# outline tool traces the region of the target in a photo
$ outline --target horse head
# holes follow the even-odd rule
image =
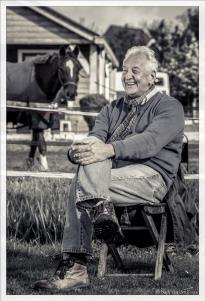
[[[78,54],[80,49],[76,46],[74,50],[72,51],[70,47],[68,47],[62,46],[59,51],[58,70],[58,78],[60,82],[62,88],[61,89],[63,93],[63,96],[65,100],[75,100],[75,96],[77,95],[77,86],[79,79],[79,72],[82,67],[80,63],[77,59]]]
[[[41,90],[46,95],[48,100],[58,102],[62,98],[66,100],[75,100],[75,96],[77,95],[77,86],[79,78],[79,72],[82,67],[80,63],[77,58],[79,52],[79,48],[77,47],[72,51],[70,47],[61,46],[58,53],[49,54],[41,56],[36,56],[32,61],[35,67],[35,79],[37,83]]]

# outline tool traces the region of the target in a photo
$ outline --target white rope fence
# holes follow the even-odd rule
[[[7,170],[6,172],[6,176],[9,177],[27,177],[46,178],[52,178],[67,179],[71,179],[73,178],[75,174],[73,173],[52,172],[39,172],[23,171],[19,171]],[[184,174],[185,180],[198,180],[199,178],[199,174]]]
[[[12,111],[12,110],[25,111],[29,111],[46,112],[55,113],[72,115],[87,116],[96,116],[100,113],[96,112],[86,112],[78,110],[73,111],[75,110],[63,109],[57,108],[57,109],[49,107],[50,106],[40,107],[36,106],[35,108],[33,105],[33,107],[18,105],[7,105],[6,107]],[[190,118],[185,118],[185,120],[195,121],[199,121],[199,118],[197,117],[188,117]]]
[[[46,112],[64,114],[72,115],[85,116],[97,116],[99,112],[85,112],[78,110],[73,110],[57,108],[58,109],[50,108],[49,105],[44,104],[44,108],[41,103],[37,104],[36,105],[31,107],[23,105],[15,105],[17,104],[15,102],[9,101],[11,103],[15,103],[15,104],[11,104],[6,106],[8,110],[29,111]],[[19,171],[7,170],[6,172],[6,176],[9,177],[26,177],[47,178],[52,178],[67,179],[71,179],[74,177],[74,173],[51,172],[41,172],[23,171]],[[199,174],[185,174],[185,176],[184,176],[186,180],[199,180]]]
[[[96,112],[91,112],[75,111],[64,109],[59,109],[61,108],[55,109],[47,107],[40,107],[42,108],[34,107],[21,106],[13,105],[7,105],[7,109],[13,110],[24,111],[29,111],[46,112],[54,113],[65,114],[72,115],[89,116],[96,116],[99,114]]]

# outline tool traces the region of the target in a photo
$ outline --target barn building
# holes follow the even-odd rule
[[[34,6],[30,7],[18,6],[7,6],[7,17],[6,21],[7,27],[7,61],[18,62],[28,59],[34,55],[57,51],[61,45],[69,45],[71,46],[78,45],[80,49],[81,58],[84,63],[84,69],[80,76],[78,88],[78,96],[76,102],[78,104],[79,99],[85,95],[94,93],[103,94],[107,99],[111,101],[116,97],[115,82],[116,71],[118,67],[118,61],[111,48],[104,37],[74,21],[68,17],[63,15],[50,7],[43,6],[39,7]]]
[[[7,60],[14,62],[21,61],[27,59],[31,56],[49,52],[58,51],[60,45],[79,45],[83,58],[87,61],[89,69],[86,72],[87,76],[81,77],[80,79],[78,91],[78,98],[90,93],[96,93],[103,94],[107,99],[112,100],[115,96],[115,75],[118,62],[112,50],[104,38],[98,34],[86,28],[80,24],[63,15],[49,7],[19,7],[9,6],[7,10]]]

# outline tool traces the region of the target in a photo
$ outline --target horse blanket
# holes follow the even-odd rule
[[[24,61],[26,62],[16,63],[7,62],[7,98],[8,100],[23,101],[37,101],[37,97],[40,103],[43,100],[47,100],[47,96],[40,88],[36,81],[35,76],[35,66],[33,62],[31,61]]]
[[[33,61],[25,61],[21,63],[15,63],[7,62],[7,100],[23,101],[30,102],[48,102],[48,98],[46,94],[41,90],[36,80],[35,75],[35,65]],[[54,113],[44,112],[18,112],[16,121],[28,125],[32,129],[46,129],[50,128],[53,130],[59,130],[59,118],[58,114]]]

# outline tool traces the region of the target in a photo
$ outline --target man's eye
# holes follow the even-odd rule
[[[135,74],[139,74],[141,72],[138,70],[133,70],[134,75]]]

